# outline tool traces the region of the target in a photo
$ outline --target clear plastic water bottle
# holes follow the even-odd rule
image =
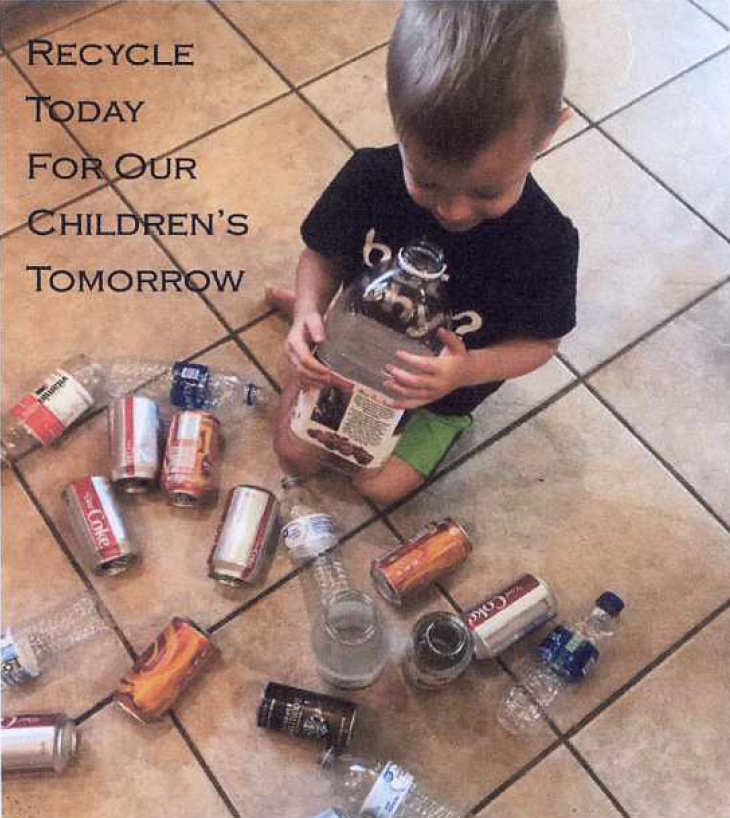
[[[595,606],[589,615],[575,624],[558,626],[537,646],[536,655],[516,664],[514,672],[518,681],[503,698],[497,712],[497,719],[501,726],[513,733],[520,734],[534,727],[565,686],[581,682],[591,671],[598,660],[600,653],[597,643],[610,637],[615,633],[620,621],[619,616],[624,606],[622,599],[612,592],[606,591],[596,600]]]
[[[108,625],[95,599],[85,592],[29,620],[7,627],[0,636],[2,665],[2,688],[16,687],[31,681],[43,674],[55,656],[107,629]]]
[[[393,396],[385,394],[383,368],[390,363],[408,369],[407,365],[394,356],[399,350],[426,357],[437,356],[444,346],[436,331],[441,327],[449,328],[451,321],[444,284],[446,267],[443,250],[423,239],[406,244],[395,256],[371,268],[365,268],[342,293],[330,310],[325,321],[325,340],[317,347],[316,356],[335,373],[332,382],[321,388],[302,391],[293,412],[291,427],[294,437],[326,449],[353,469],[378,467],[390,455],[398,440],[395,433],[403,412],[388,405]]]
[[[460,818],[455,811],[436,801],[425,792],[412,774],[390,761],[385,762],[365,759],[347,754],[339,754],[333,749],[329,749],[322,755],[321,764],[335,795],[345,806],[357,815],[366,815],[370,818]]]
[[[14,460],[37,447],[49,445],[59,438],[68,427],[93,408],[102,406],[108,397],[106,386],[104,368],[86,355],[81,354],[65,361],[50,373],[37,388],[27,394],[2,417],[2,458],[8,460]]]
[[[320,674],[326,682],[338,687],[353,689],[365,687],[373,683],[384,669],[387,652],[387,644],[380,615],[372,598],[352,587],[336,546],[338,541],[335,524],[331,516],[315,510],[321,505],[311,489],[300,478],[288,477],[282,480],[283,496],[279,504],[284,525],[280,536],[293,562],[304,569],[300,575],[310,620],[312,645]]]

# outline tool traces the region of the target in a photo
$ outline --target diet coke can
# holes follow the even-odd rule
[[[463,613],[464,619],[472,633],[476,659],[494,658],[515,642],[554,617],[557,611],[557,605],[554,595],[546,582],[537,578],[530,574],[525,574],[497,593]]]
[[[114,401],[108,409],[109,448],[111,460],[111,479],[117,488],[126,493],[139,493],[148,491],[152,486],[159,470],[159,412],[155,401],[141,396],[127,395]]]
[[[86,562],[96,574],[112,575],[124,571],[138,560],[138,551],[129,534],[109,480],[105,476],[94,475],[70,482],[62,492],[62,497],[68,509],[75,537],[86,558]]]
[[[211,412],[192,410],[179,410],[174,413],[168,436],[161,479],[161,487],[168,496],[169,504],[187,508],[196,505],[216,487],[214,483],[221,442],[220,423]]]
[[[209,576],[221,583],[234,586],[255,581],[261,570],[273,538],[277,515],[278,502],[271,492],[257,486],[239,485],[230,491],[213,548],[209,557]]]
[[[0,736],[0,741],[2,748],[2,771],[52,771],[59,773],[64,770],[75,753],[78,745],[76,727],[75,723],[65,714],[21,714],[2,718]]]

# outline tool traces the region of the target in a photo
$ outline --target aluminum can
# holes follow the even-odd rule
[[[77,751],[78,745],[76,725],[67,715],[57,713],[49,714],[20,714],[2,718],[0,737],[2,748],[2,771],[52,771],[58,773],[63,771]]]
[[[150,490],[157,476],[160,467],[159,444],[159,413],[157,405],[151,399],[140,396],[128,395],[115,400],[108,408],[109,447],[111,462],[111,480],[118,489],[126,493],[142,493]]]
[[[269,682],[266,686],[257,713],[257,725],[299,737],[326,742],[328,746],[341,749],[348,745],[352,737],[358,706],[346,700],[277,683]]]
[[[69,483],[61,494],[70,515],[73,531],[91,569],[98,575],[112,575],[124,571],[138,560],[138,550],[130,536],[112,487],[108,479],[104,476],[92,475]]]
[[[448,612],[434,612],[421,617],[415,624],[406,648],[404,667],[407,679],[418,687],[428,689],[440,688],[456,679],[466,670],[473,658],[473,646],[471,632],[464,622],[458,615]]]
[[[169,503],[175,506],[188,507],[196,505],[214,489],[214,481],[221,441],[220,424],[212,413],[193,410],[179,410],[174,413],[168,436],[161,479],[161,487],[168,496]]]
[[[271,492],[257,486],[240,485],[233,488],[229,493],[213,547],[208,560],[210,577],[224,584],[236,586],[256,580],[265,562],[267,553],[274,541],[274,533],[279,503]]]
[[[430,523],[415,536],[384,556],[373,561],[371,567],[371,575],[377,590],[388,602],[400,606],[405,600],[423,589],[435,580],[464,561],[472,550],[472,544],[465,530],[449,516],[439,521]]]
[[[537,578],[530,574],[525,574],[497,593],[468,610],[463,614],[465,622],[472,632],[476,659],[494,658],[519,639],[555,617],[557,610],[557,605],[554,595],[546,582]]]
[[[170,623],[137,660],[131,669],[121,680],[113,697],[117,704],[139,721],[146,723],[160,719],[173,705],[182,692],[219,653],[206,631],[189,619],[174,616]]]

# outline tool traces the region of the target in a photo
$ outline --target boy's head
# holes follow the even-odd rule
[[[468,230],[484,219],[503,215],[520,197],[526,176],[539,151],[543,149],[566,116],[562,101],[566,62],[566,48],[557,3],[552,0],[472,0],[466,1],[406,0],[395,28],[387,57],[388,100],[404,157],[406,184],[415,201],[431,210],[447,229]]]

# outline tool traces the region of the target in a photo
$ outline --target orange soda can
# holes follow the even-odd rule
[[[173,705],[180,694],[219,653],[206,632],[192,621],[186,618],[174,617],[170,623],[138,659],[130,670],[122,679],[114,695],[117,704],[139,721],[147,723],[161,718]]]
[[[431,522],[415,536],[384,556],[371,562],[371,575],[377,590],[388,602],[400,606],[404,600],[426,587],[432,582],[465,560],[472,549],[471,541],[463,528],[449,516],[437,522]]]
[[[161,486],[171,505],[186,507],[195,505],[214,488],[214,481],[221,442],[220,423],[212,413],[198,410],[178,410],[173,415],[167,441],[161,479]]]

